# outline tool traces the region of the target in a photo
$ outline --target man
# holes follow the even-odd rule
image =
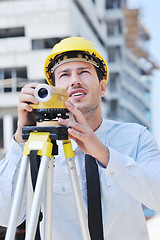
[[[150,133],[144,127],[137,124],[123,123],[103,119],[101,111],[101,97],[104,96],[106,89],[106,80],[108,80],[108,70],[107,63],[97,51],[93,44],[87,40],[78,37],[65,39],[54,47],[51,55],[46,59],[45,66],[45,75],[49,83],[66,89],[69,95],[69,99],[66,103],[66,107],[72,115],[69,119],[59,119],[59,124],[69,126],[68,133],[72,140],[73,147],[76,152],[76,157],[75,161],[83,200],[85,207],[87,218],[87,196],[85,166],[85,153],[95,158],[98,168],[100,181],[104,239],[109,240],[149,240],[145,220],[141,206],[142,203],[148,207],[158,211],[160,210],[160,153],[158,147]],[[38,103],[34,96],[34,89],[39,83],[32,83],[27,85],[22,89],[19,100],[18,113],[18,127],[6,158],[0,162],[0,225],[7,225],[8,221],[11,202],[16,183],[16,179],[22,152],[22,136],[21,131],[23,125],[31,125],[35,123],[31,108],[28,103]],[[71,187],[70,179],[65,161],[62,144],[59,143],[59,153],[55,160],[53,196],[53,231],[54,239],[59,240],[65,239],[74,240],[78,240],[82,239],[78,223],[76,210]],[[25,218],[25,199],[20,210],[18,223],[22,222]]]

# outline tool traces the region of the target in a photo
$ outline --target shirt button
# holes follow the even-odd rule
[[[113,176],[115,175],[115,172],[110,172],[110,175]]]
[[[65,192],[65,188],[66,187],[62,186],[62,192]]]

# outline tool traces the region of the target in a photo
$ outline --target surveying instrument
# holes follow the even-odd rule
[[[75,153],[73,152],[71,142],[68,136],[68,126],[61,126],[57,121],[60,116],[62,119],[68,118],[67,113],[68,111],[65,106],[65,102],[67,101],[68,97],[66,90],[47,85],[48,84],[40,84],[35,90],[35,96],[39,102],[37,105],[31,104],[30,105],[35,113],[36,117],[36,126],[24,126],[22,130],[22,136],[24,140],[27,140],[24,147],[18,179],[12,206],[9,223],[6,234],[5,240],[14,240],[16,231],[19,210],[24,191],[25,183],[27,183],[27,190],[25,194],[27,198],[26,221],[26,229],[25,240],[34,240],[36,235],[37,227],[39,223],[41,205],[43,196],[45,198],[43,202],[44,206],[44,210],[43,214],[44,220],[44,232],[42,238],[44,240],[51,240],[55,238],[52,232],[52,199],[54,156],[58,154],[58,146],[55,140],[62,140],[64,152],[72,184],[73,192],[75,198],[81,231],[83,240],[90,240],[90,237],[83,205],[74,159]],[[32,173],[37,169],[36,174]]]

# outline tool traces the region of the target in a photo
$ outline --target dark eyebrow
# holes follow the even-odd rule
[[[69,69],[65,69],[60,71],[56,74],[66,73],[64,72],[69,72],[71,70]]]
[[[91,69],[90,67],[80,67],[76,69],[78,69],[78,70]]]
[[[60,70],[60,74],[62,72],[69,72],[70,70],[71,69],[66,69],[61,71]]]
[[[60,75],[64,74],[69,72],[69,69],[65,69],[58,72],[57,70],[57,76],[60,77]],[[55,73],[54,71],[54,75],[55,77]]]

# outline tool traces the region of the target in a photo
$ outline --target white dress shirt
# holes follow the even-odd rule
[[[99,139],[109,148],[110,156],[109,164],[106,169],[98,163],[101,186],[102,209],[103,221],[105,240],[149,240],[144,216],[141,205],[142,203],[148,207],[160,212],[160,152],[156,143],[149,131],[141,125],[129,123],[121,123],[109,120],[103,120],[101,125],[95,132]],[[55,158],[55,163],[53,185],[53,239],[58,240],[82,240],[74,198],[70,179],[66,162],[64,155],[62,141],[58,141],[59,149],[59,154]],[[7,226],[8,222],[11,203],[16,184],[16,180],[22,153],[22,146],[18,144],[12,139],[11,145],[6,158],[0,161],[0,225]],[[76,152],[75,162],[81,191],[87,217],[86,179],[85,170],[84,154],[79,148],[76,143],[72,141],[73,148]],[[20,208],[18,223],[19,225],[25,218],[25,195]]]

